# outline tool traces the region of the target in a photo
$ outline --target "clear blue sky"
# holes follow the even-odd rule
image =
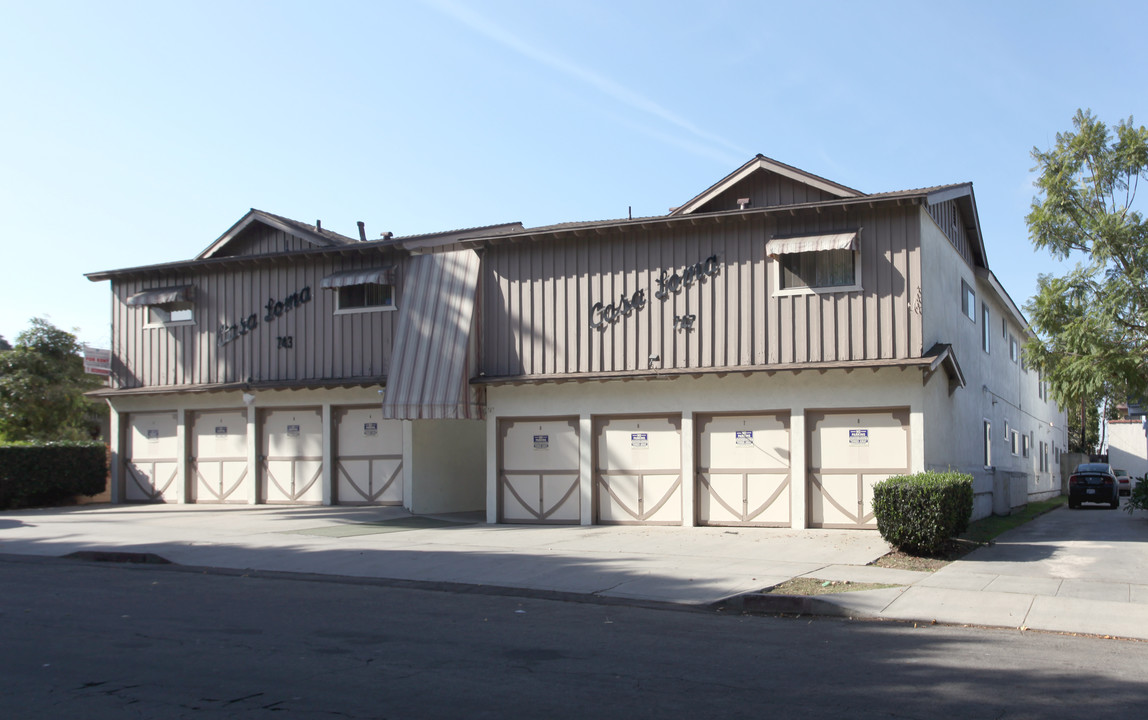
[[[193,258],[253,206],[354,236],[362,219],[371,238],[383,231],[407,234],[514,221],[531,225],[643,215],[663,214],[760,153],[869,193],[973,181],[991,268],[1020,306],[1034,293],[1037,273],[1054,269],[1053,261],[1032,251],[1023,219],[1033,196],[1030,149],[1050,146],[1081,106],[1110,123],[1129,116],[1148,123],[1143,2],[643,2],[619,0],[360,2],[0,0],[0,333],[12,342],[32,317],[43,316],[92,344],[109,344],[109,285],[85,280],[85,272]]]

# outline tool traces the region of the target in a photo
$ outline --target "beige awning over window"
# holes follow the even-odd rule
[[[394,343],[382,406],[382,417],[392,419],[482,419],[483,407],[477,400],[477,391],[470,386],[471,340],[480,263],[478,255],[472,249],[414,256],[405,275],[405,290],[396,326]]]
[[[130,306],[141,306],[158,305],[176,302],[190,302],[192,298],[192,285],[174,287],[149,289],[132,295],[127,298],[126,304]]]
[[[766,254],[771,257],[777,257],[781,255],[808,252],[838,250],[857,250],[857,242],[860,230],[842,233],[792,237],[771,239],[766,245]]]
[[[376,268],[367,268],[337,272],[323,278],[320,284],[321,288],[333,289],[357,285],[371,284],[394,285],[394,266]]]

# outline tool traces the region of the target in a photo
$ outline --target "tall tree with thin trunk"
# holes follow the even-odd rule
[[[1036,335],[1025,344],[1026,362],[1042,371],[1060,407],[1073,407],[1142,394],[1148,384],[1148,228],[1137,200],[1138,182],[1148,178],[1148,130],[1134,125],[1132,118],[1118,122],[1111,130],[1088,111],[1078,110],[1073,119],[1073,131],[1057,133],[1055,145],[1045,152],[1034,147],[1032,155],[1036,163],[1038,193],[1026,219],[1033,244],[1061,260],[1077,260],[1074,267],[1062,275],[1040,275],[1037,295],[1025,306]]]

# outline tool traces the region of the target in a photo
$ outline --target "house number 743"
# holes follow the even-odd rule
[[[288,349],[293,348],[293,336],[277,336],[277,348],[286,348]]]

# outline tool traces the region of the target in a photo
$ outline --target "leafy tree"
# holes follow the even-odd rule
[[[1141,394],[1148,386],[1148,255],[1148,225],[1135,203],[1139,179],[1148,179],[1148,129],[1133,126],[1132,118],[1118,123],[1112,131],[1088,111],[1078,110],[1073,119],[1074,131],[1057,134],[1055,146],[1046,152],[1033,148],[1038,192],[1026,219],[1033,244],[1061,260],[1079,259],[1075,267],[1062,275],[1040,275],[1037,295],[1025,306],[1037,335],[1025,344],[1026,361],[1044,373],[1054,399],[1064,408],[1081,408],[1081,443],[1087,445],[1087,409],[1110,400]]]
[[[13,348],[2,335],[0,335],[0,352],[10,350]]]
[[[79,343],[72,334],[57,328],[45,320],[37,318],[31,321],[31,327],[19,335],[15,347],[0,354],[0,435],[10,441],[33,440],[87,440],[98,434],[100,404],[83,396],[83,392],[102,386],[102,379],[84,373]]]

